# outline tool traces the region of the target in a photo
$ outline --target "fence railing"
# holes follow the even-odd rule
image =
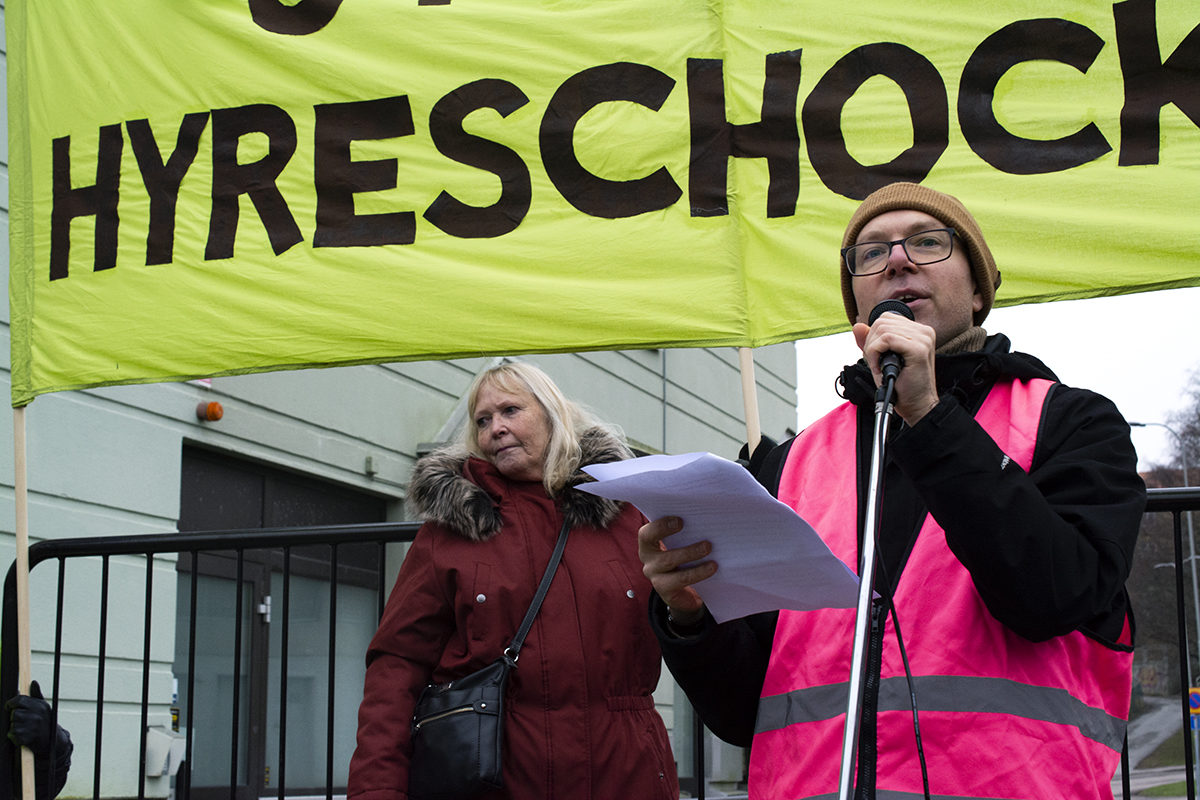
[[[191,797],[195,707],[198,563],[203,554],[228,554],[235,582],[231,666],[229,730],[230,774],[227,792],[207,793],[232,798],[267,796],[247,773],[239,748],[245,714],[243,703],[246,600],[242,587],[248,554],[266,552],[282,581],[282,603],[270,611],[281,620],[280,670],[277,678],[279,719],[277,772],[272,782],[280,799],[288,794],[286,771],[288,720],[288,627],[294,552],[315,547],[327,548],[329,620],[328,641],[328,701],[324,720],[304,719],[297,724],[323,731],[327,739],[324,796],[332,799],[336,786],[332,753],[335,692],[334,686],[339,588],[344,570],[338,554],[354,544],[376,546],[377,622],[387,595],[385,546],[390,543],[411,541],[420,523],[405,522],[295,528],[183,533],[48,540],[29,547],[31,585],[35,566],[52,560],[58,563],[55,610],[51,697],[57,719],[64,657],[63,636],[65,623],[78,628],[81,621],[64,618],[64,592],[69,580],[67,562],[99,559],[99,593],[95,599],[96,615],[94,736],[73,732],[76,742],[91,741],[90,755],[76,746],[75,765],[82,761],[92,763],[92,796]],[[183,770],[148,781],[148,767],[157,766],[158,752],[154,762],[148,761],[150,745],[163,743],[152,738],[150,690],[152,663],[164,661],[154,656],[155,558],[174,553],[191,562],[183,582],[191,590],[186,632],[176,631],[176,640],[186,635],[187,686],[181,688],[187,704],[181,711],[185,722],[178,739],[167,735],[168,745],[181,745]],[[136,787],[128,774],[122,774],[119,789],[104,788],[106,691],[112,683],[107,668],[111,601],[121,599],[128,608],[130,585],[110,586],[114,558],[145,559],[144,579],[131,590],[143,590],[139,738],[136,766],[123,760],[121,771],[137,766]],[[5,584],[0,677],[0,698],[14,696],[17,679],[15,572],[10,570]],[[12,797],[13,780],[0,778],[0,798]],[[117,687],[128,697],[126,669],[116,676]],[[0,714],[0,739],[7,745],[7,714]],[[0,771],[10,772],[12,758],[0,758]],[[120,619],[115,624],[136,626],[137,620]],[[81,652],[77,642],[66,656]],[[361,663],[364,651],[353,654]]]
[[[1185,780],[1188,800],[1196,800],[1195,761],[1189,686],[1189,646],[1184,584],[1184,516],[1186,512],[1200,510],[1200,488],[1187,487],[1154,489],[1149,490],[1146,513],[1168,513],[1172,514],[1176,612],[1180,693],[1181,733],[1185,764]],[[1127,800],[1131,797],[1131,774],[1127,743],[1123,753],[1121,770],[1123,797]],[[1187,526],[1189,537],[1194,536],[1190,517]],[[1191,541],[1188,549],[1194,551],[1195,543]],[[1192,563],[1192,569],[1200,568],[1200,564]]]
[[[224,797],[233,800],[253,800],[261,796],[338,796],[345,771],[334,755],[339,587],[348,571],[339,556],[349,546],[373,546],[378,552],[370,561],[376,570],[376,622],[388,594],[386,544],[412,541],[418,522],[47,540],[32,545],[29,554],[30,571],[44,562],[57,562],[50,696],[57,719],[64,660],[87,663],[95,671],[94,730],[87,737],[76,734],[76,742],[89,741],[89,753],[77,746],[75,762],[91,764],[91,797],[167,797],[184,800]],[[295,553],[311,553],[314,547],[328,550],[325,559],[304,558],[306,577],[324,569],[328,584],[327,703],[322,719],[307,718],[296,723],[324,734],[324,787],[287,785],[289,616]],[[192,774],[196,689],[198,590],[201,558],[220,553],[236,588],[231,617],[232,677],[226,682],[231,708],[221,717],[228,720],[228,782],[193,792]],[[255,563],[263,563],[262,553],[271,553],[267,568],[282,582],[281,603],[264,611],[281,619],[275,706],[278,721],[276,771],[269,783],[273,791],[263,791],[253,764],[247,766],[242,739],[254,718],[246,708],[245,649],[253,646],[245,628],[249,599],[241,589],[247,567],[247,554],[256,554]],[[156,608],[154,579],[158,556],[178,557],[178,591],[188,591],[186,631],[176,630],[175,658],[185,657],[183,707],[173,711],[184,720],[177,736],[152,737],[152,717],[162,717],[163,702],[151,703],[152,665],[166,663],[153,639]],[[1196,799],[1188,685],[1188,645],[1183,582],[1183,513],[1200,508],[1200,489],[1151,489],[1147,513],[1172,513],[1174,524],[1182,725],[1188,799]],[[84,558],[98,574],[99,591],[94,610],[94,654],[74,644],[64,652],[64,629],[78,629],[82,623],[64,613],[64,593],[68,582],[78,592],[66,566]],[[125,752],[120,785],[115,790],[103,771],[114,759],[105,760],[106,690],[114,686],[125,699],[136,693],[138,702],[121,701],[122,709],[137,708],[137,755]],[[137,692],[131,692],[129,670],[123,665],[112,678],[106,669],[110,625],[136,626],[135,619],[109,620],[113,598],[129,609],[135,592],[141,589],[142,643],[140,656],[127,657],[126,663],[141,663]],[[15,695],[17,679],[15,573],[10,569],[4,588],[0,659],[0,699]],[[0,800],[13,797],[11,748],[7,744],[8,714],[0,714],[0,740],[7,749],[0,761]],[[125,569],[144,559],[144,576],[141,581],[111,581],[116,558]],[[692,756],[695,776],[704,776],[704,752],[698,723]],[[1132,797],[1127,746],[1121,769],[1124,799]],[[704,798],[704,779],[694,780],[697,797]],[[183,764],[183,770],[159,769],[160,765]],[[350,655],[362,661],[361,645]],[[126,773],[136,766],[136,782]],[[78,786],[75,765],[71,775]]]

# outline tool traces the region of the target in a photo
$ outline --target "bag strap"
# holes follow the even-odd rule
[[[564,551],[569,530],[568,523],[564,520],[556,545],[548,565],[535,594],[533,601],[528,609],[517,633],[508,647],[504,651],[504,657],[515,665],[519,652],[546,595]]]

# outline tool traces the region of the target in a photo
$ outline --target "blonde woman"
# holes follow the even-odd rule
[[[364,697],[359,714],[358,745],[351,763],[348,794],[352,800],[399,800],[407,797],[411,715],[423,686],[462,677],[494,661],[510,641],[531,601],[564,521],[571,526],[565,553],[508,683],[504,725],[504,788],[495,798],[678,798],[678,785],[668,738],[651,696],[660,676],[660,652],[646,618],[650,588],[638,561],[636,535],[645,518],[634,508],[572,489],[587,478],[580,466],[629,458],[631,454],[621,437],[566,398],[544,372],[526,363],[508,362],[483,373],[468,391],[468,422],[463,444],[434,452],[417,463],[409,496],[426,521],[406,558],[369,651]]]

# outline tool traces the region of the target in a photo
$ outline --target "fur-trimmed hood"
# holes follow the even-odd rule
[[[420,458],[414,469],[408,496],[414,510],[424,520],[436,522],[473,541],[485,541],[500,531],[501,515],[491,495],[464,475],[464,466],[470,456],[463,445],[449,445]],[[594,479],[578,469],[555,499],[571,528],[581,525],[606,528],[620,514],[621,504],[586,492],[575,491],[574,486]],[[618,437],[604,428],[595,427],[583,432],[579,441],[582,451],[581,466],[622,460],[632,457],[631,451]]]

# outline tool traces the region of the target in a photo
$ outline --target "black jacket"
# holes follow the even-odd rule
[[[1008,338],[994,334],[981,351],[936,357],[940,404],[913,428],[900,424],[889,441],[878,548],[877,589],[884,593],[904,578],[904,565],[927,511],[945,531],[950,548],[967,569],[992,615],[1017,633],[1035,642],[1079,630],[1114,647],[1130,607],[1125,587],[1145,501],[1145,487],[1136,470],[1136,458],[1127,423],[1109,400],[1090,391],[1055,384],[1047,398],[1030,473],[993,467],[1005,456],[972,417],[997,379],[1057,378],[1036,357],[1010,352]],[[710,729],[730,743],[748,747],[753,737],[758,698],[771,649],[777,615],[773,612],[717,624],[709,618],[698,634],[679,638],[667,626],[665,605],[655,595],[650,613],[668,667]],[[873,427],[875,387],[869,370],[862,361],[845,369],[840,380],[846,399],[858,406],[859,517],[861,526]],[[750,468],[774,495],[791,440],[770,450],[758,448]]]

